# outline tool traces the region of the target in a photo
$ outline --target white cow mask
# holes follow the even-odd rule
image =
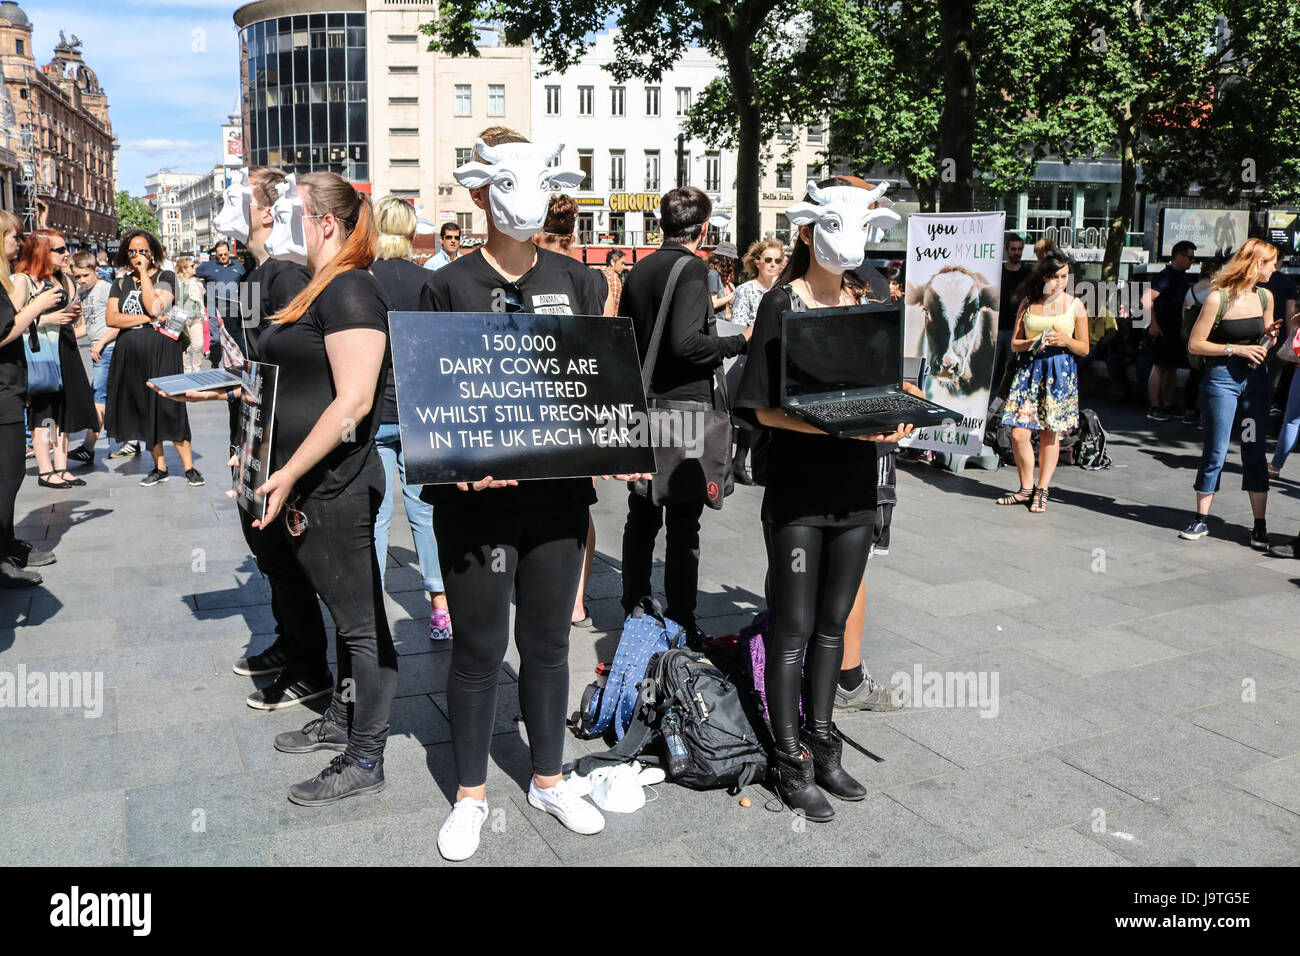
[[[234,173],[230,184],[222,192],[222,206],[214,222],[215,229],[218,234],[232,236],[241,243],[247,243],[250,224],[250,206],[252,191],[248,180],[249,172],[247,168],[240,168]]]
[[[887,227],[877,223],[898,223],[901,217],[888,208],[870,208],[871,204],[881,199],[889,184],[883,183],[870,190],[849,186],[818,187],[811,179],[806,186],[811,201],[797,203],[785,211],[789,221],[796,226],[813,225],[813,253],[818,263],[831,274],[840,275],[861,265],[865,257],[865,247],[868,242],[879,241]]]
[[[471,189],[488,187],[489,211],[496,229],[518,241],[527,241],[543,227],[551,192],[578,187],[585,178],[584,172],[549,166],[562,154],[563,144],[552,147],[531,143],[509,143],[489,147],[479,138],[474,149],[484,162],[471,162],[454,170],[453,175],[459,184]]]
[[[278,197],[271,207],[272,229],[265,243],[266,252],[271,256],[306,265],[307,253],[304,230],[304,210],[302,201],[297,189],[295,176],[291,173],[285,181],[275,185]]]

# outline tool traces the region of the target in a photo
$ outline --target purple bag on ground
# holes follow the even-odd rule
[[[765,637],[771,626],[771,611],[765,609],[757,614],[752,622],[740,631],[738,635],[742,659],[745,663],[745,671],[748,675],[761,705],[764,718],[770,723],[765,687],[765,662],[766,658]],[[802,717],[802,698],[799,703],[799,712]]]

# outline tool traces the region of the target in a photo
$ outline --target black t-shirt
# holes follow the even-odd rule
[[[27,386],[27,370],[23,343],[21,335],[0,349],[0,424],[23,423]],[[0,340],[9,335],[13,329],[16,321],[16,313],[9,295],[0,290]],[[29,334],[30,328],[23,335]]]
[[[420,311],[455,312],[493,312],[493,304],[503,301],[503,287],[513,284],[521,291],[524,311],[555,314],[602,315],[604,302],[596,296],[595,286],[585,273],[592,272],[573,259],[539,247],[535,266],[515,283],[510,283],[488,263],[480,249],[462,256],[434,272],[422,290]],[[462,492],[453,485],[426,485],[421,498],[438,506],[487,511],[548,509],[592,504],[596,499],[591,479],[585,478],[527,480],[514,487]]]
[[[114,279],[108,299],[118,301],[118,309],[121,313],[129,315],[147,315],[141,301],[140,283],[133,273]],[[177,286],[174,273],[170,271],[156,270],[151,275],[154,292],[165,291],[174,295]],[[157,321],[161,316],[151,314],[151,321]],[[142,325],[133,328],[147,328]]]
[[[423,288],[431,279],[433,274],[414,262],[406,259],[387,259],[374,261],[371,271],[389,298],[392,311],[401,312],[421,311],[421,295]],[[393,424],[398,422],[395,382],[392,368],[390,351],[389,367],[385,383],[383,405],[380,424]]]
[[[271,317],[290,303],[309,283],[312,277],[310,272],[305,266],[286,260],[269,258],[244,276],[243,282],[250,286],[257,299],[257,312],[243,316],[243,337],[236,337],[236,341],[242,343],[248,358],[255,361],[260,360],[258,345],[259,337],[270,324]],[[241,291],[241,302],[253,303],[253,297]],[[229,332],[233,323],[227,319],[226,326]]]
[[[271,469],[279,471],[298,449],[336,396],[325,340],[328,335],[351,329],[373,329],[387,334],[387,302],[375,278],[366,270],[356,269],[338,275],[325,287],[305,314],[296,322],[271,326],[261,332],[258,344],[262,360],[279,366]],[[297,482],[295,489],[299,494],[325,498],[336,496],[363,470],[374,451],[373,439],[378,427],[382,386],[386,369],[382,367],[375,384],[375,399],[370,411],[355,427],[354,440],[345,440]]]
[[[1171,336],[1177,340],[1181,340],[1182,319],[1186,293],[1191,289],[1192,285],[1185,270],[1178,270],[1167,265],[1163,270],[1154,276],[1151,281],[1151,289],[1158,293],[1153,305],[1154,317],[1162,333]]]
[[[876,504],[877,464],[877,443],[773,428],[761,517],[768,523],[826,526],[853,526],[873,523]],[[765,294],[759,305],[743,376],[733,404],[739,413],[758,425],[753,410],[763,408],[780,409],[781,335],[780,314],[790,308],[792,292],[786,287],[776,287]]]
[[[1004,263],[1002,267],[998,332],[1014,330],[1020,301],[1018,294],[1018,287],[1029,277],[1031,269],[1022,262],[1020,269],[1013,271],[1009,270]]]

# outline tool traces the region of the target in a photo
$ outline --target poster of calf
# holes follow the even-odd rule
[[[961,418],[938,427],[919,430],[903,443],[907,447],[978,456],[982,445],[993,374],[1000,295],[1001,268],[1005,212],[914,214],[909,218],[906,263],[905,357],[923,359],[925,372],[921,387],[927,398],[960,414]]]

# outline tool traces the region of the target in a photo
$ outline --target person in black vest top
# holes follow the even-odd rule
[[[709,267],[696,254],[708,231],[712,207],[707,195],[695,187],[682,187],[668,192],[661,201],[660,218],[665,238],[661,248],[636,264],[627,276],[620,302],[619,313],[632,318],[640,356],[644,364],[670,271],[683,258],[688,259],[674,289],[647,398],[653,407],[702,412],[712,408],[715,371],[726,359],[744,353],[753,328],[731,336],[717,336],[712,330],[714,307],[708,284]],[[699,500],[675,501],[659,506],[649,497],[630,489],[622,549],[623,575],[622,605],[626,614],[650,594],[653,553],[658,530],[666,524],[665,591],[667,616],[686,629],[690,646],[700,646],[705,639],[695,620],[700,552],[700,519],[705,505],[702,486]]]
[[[258,357],[279,367],[271,474],[257,492],[267,496],[266,519],[252,523],[264,535],[281,537],[305,577],[326,604],[336,627],[338,681],[325,719],[277,741],[277,748],[302,752],[345,744],[345,750],[318,776],[289,788],[290,801],[315,806],[384,789],[383,755],[397,680],[397,659],[387,618],[374,543],[375,518],[383,498],[384,472],[375,447],[387,361],[387,299],[368,269],[375,257],[376,229],[368,200],[334,172],[312,172],[297,180],[304,208],[304,234],[312,280],[258,335]]]
[[[508,645],[511,595],[515,597],[515,639],[520,658],[518,690],[533,765],[528,804],[553,815],[574,832],[591,836],[605,827],[601,813],[575,793],[561,775],[569,693],[568,652],[572,604],[581,573],[594,485],[588,477],[521,481],[487,476],[470,484],[426,485],[423,497],[434,505],[433,519],[448,601],[456,626],[447,696],[458,785],[455,803],[437,838],[442,857],[460,861],[474,854],[487,813],[486,782],[489,752],[496,722],[499,675]],[[422,294],[421,312],[543,312],[564,315],[600,315],[604,303],[581,263],[534,245],[531,237],[542,228],[548,191],[577,184],[581,174],[558,169],[546,174],[552,153],[514,132],[498,128],[482,133],[472,162],[454,172],[459,183],[469,186],[474,204],[487,213],[487,243],[436,270]],[[506,185],[503,168],[516,174]]]

